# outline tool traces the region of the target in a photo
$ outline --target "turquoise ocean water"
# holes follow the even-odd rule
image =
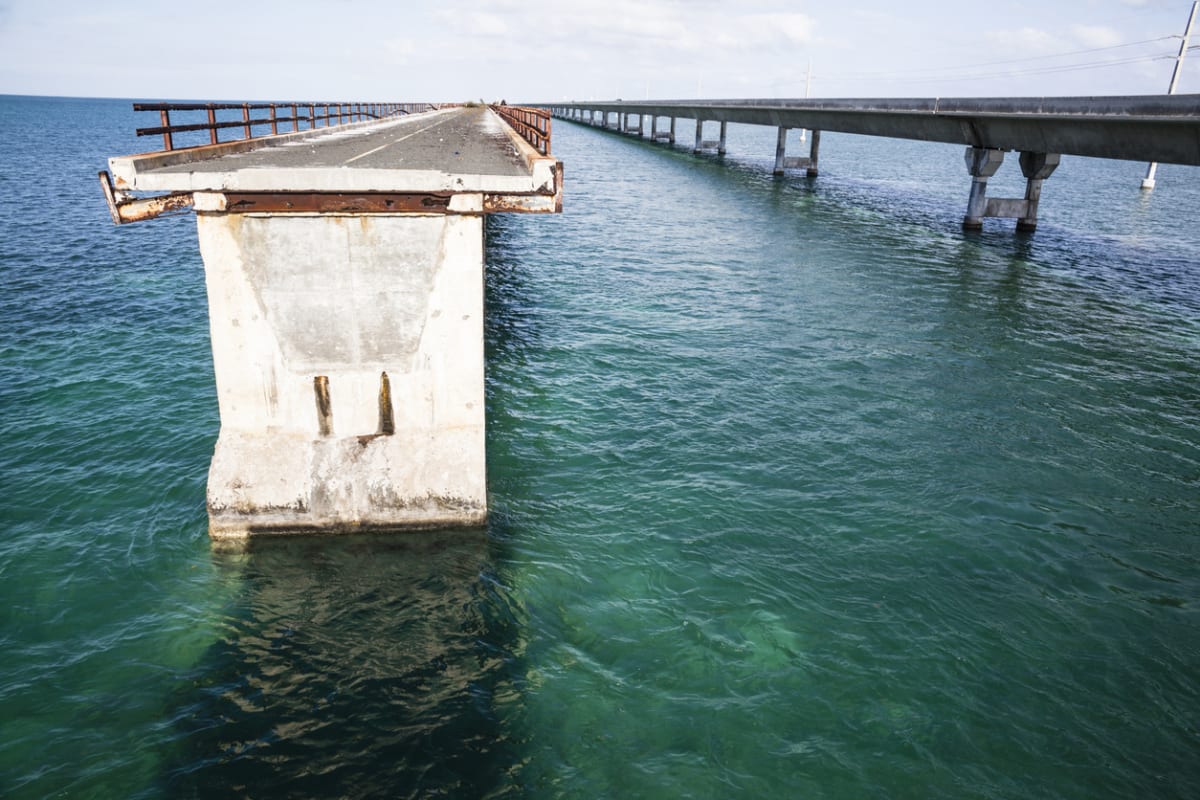
[[[771,178],[774,131],[733,127],[725,160],[556,122],[553,150],[567,165],[566,210],[561,216],[494,216],[487,221],[487,367],[491,520],[487,530],[265,542],[244,553],[214,552],[207,539],[203,484],[218,426],[201,262],[189,216],[118,228],[110,223],[94,176],[109,156],[146,150],[128,101],[0,96],[0,796],[108,798],[276,797],[647,798],[1196,798],[1200,789],[1200,170],[1162,166],[1154,193],[1138,191],[1144,165],[1068,158],[1044,187],[1040,230],[1026,237],[995,221],[979,236],[958,230],[969,184],[960,148],[825,134],[821,178]],[[992,195],[1019,196],[1019,171],[1012,156],[992,183]]]

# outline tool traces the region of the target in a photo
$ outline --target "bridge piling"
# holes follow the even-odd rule
[[[997,149],[968,147],[965,154],[965,160],[972,182],[969,194],[966,213],[961,226],[966,230],[981,230],[987,209],[987,181],[995,174],[1003,160],[1004,151]]]
[[[720,141],[703,139],[703,128],[704,120],[697,118],[696,137],[694,147],[692,151],[694,155],[710,150],[715,150],[722,155],[725,153],[725,142],[726,122],[720,122]]]
[[[777,176],[785,175],[787,169],[797,169],[804,168],[808,177],[818,177],[818,161],[820,138],[820,131],[815,129],[812,132],[809,155],[808,157],[790,157],[786,156],[787,136],[789,128],[780,126],[778,130],[775,162],[773,174]]]
[[[1026,207],[1025,214],[1017,219],[1016,230],[1026,232],[1033,232],[1037,226],[1037,215],[1043,181],[1051,175],[1060,163],[1060,154],[1022,152],[1019,161],[1023,174],[1027,180],[1025,199]]]
[[[221,427],[207,481],[211,534],[215,539],[243,538],[253,533],[481,524],[486,517],[483,397],[483,215],[275,215],[220,212],[220,198],[206,195],[198,203],[197,226],[206,272]],[[396,273],[407,275],[408,284],[395,288]]]
[[[987,182],[1003,163],[1004,151],[999,149],[968,147],[964,157],[968,170],[972,177],[972,184],[968,199],[967,210],[962,223],[964,230],[981,230],[984,218],[1016,218],[1016,230],[1023,232],[1033,232],[1037,226],[1037,216],[1043,182],[1054,172],[1060,162],[1061,155],[1025,151],[1021,152],[1019,162],[1027,184],[1024,199],[987,198]]]
[[[786,138],[788,129],[782,126],[777,129],[777,143],[773,175],[780,176],[786,172],[784,166],[786,155]]]

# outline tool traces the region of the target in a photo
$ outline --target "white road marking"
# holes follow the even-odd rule
[[[346,160],[343,164],[344,166],[379,151],[445,123],[449,121],[450,117],[448,117],[407,135],[399,138]]]

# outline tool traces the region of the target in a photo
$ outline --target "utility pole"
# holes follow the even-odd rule
[[[1188,48],[1190,37],[1197,14],[1197,9],[1200,5],[1200,0],[1196,0],[1193,4],[1182,40],[1167,94],[1171,95],[1175,93],[1180,76],[1185,55]],[[1157,168],[1157,162],[1150,162],[1147,173],[1141,184],[1141,190],[1152,190],[1155,185],[1155,176]]]

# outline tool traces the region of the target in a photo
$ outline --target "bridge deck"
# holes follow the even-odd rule
[[[532,158],[494,112],[485,107],[463,107],[408,116],[398,119],[344,126],[168,152],[114,158],[109,161],[118,189],[141,191],[327,192],[341,191],[530,193],[547,191],[544,159]]]

